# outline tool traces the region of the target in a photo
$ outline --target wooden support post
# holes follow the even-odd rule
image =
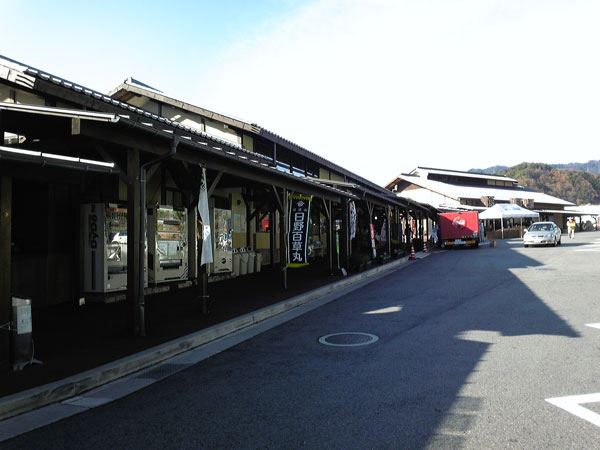
[[[145,245],[145,242],[140,242],[139,234],[140,222],[142,219],[140,212],[140,153],[138,149],[129,149],[127,153],[127,169],[129,182],[127,196],[127,232],[128,236],[127,247],[127,299],[132,319],[132,327],[135,335],[140,335],[140,312],[139,308],[140,288],[140,264],[143,264],[139,257],[139,253],[140,245]]]
[[[330,200],[326,202],[323,198],[324,211],[325,209],[327,220],[327,245],[329,262],[329,266],[330,274],[333,274],[333,262],[335,247],[333,226],[334,228],[333,218],[332,203]]]
[[[202,311],[204,315],[208,315],[210,311],[209,308],[209,304],[208,281],[208,275],[207,268],[206,264],[203,265],[201,270],[202,284]]]
[[[11,299],[11,241],[12,219],[12,178],[5,176],[0,176],[0,267],[3,267],[0,271],[0,326],[7,327],[0,330],[0,372],[5,372],[10,370],[10,331],[8,331],[8,324],[11,320],[11,310],[12,306]]]
[[[348,270],[350,262],[349,247],[349,214],[348,199],[344,198],[342,200],[342,223],[340,231],[340,263],[342,268]]]
[[[269,246],[270,266],[275,268],[275,260],[276,238],[276,213],[272,208],[269,214],[269,234],[270,242]]]
[[[392,223],[391,225],[392,219],[392,209],[389,205],[385,207],[385,211],[387,218],[387,224],[388,246],[388,256],[391,257],[392,255]]]
[[[197,207],[190,202],[186,202],[188,205],[187,215],[188,227],[187,241],[188,261],[188,279],[198,279],[198,261],[197,254],[198,256],[197,221]]]
[[[406,253],[407,251],[410,255],[410,248],[412,236],[412,231],[410,221],[410,212],[408,206],[405,209],[405,233],[404,233],[406,237]]]
[[[252,219],[251,206],[250,201],[246,201],[246,195],[242,196],[245,204],[246,224],[246,247],[250,247],[251,245],[251,232],[255,230],[257,229],[255,227],[254,230],[253,230],[251,225]]]
[[[283,275],[283,286],[286,291],[287,289],[287,215],[288,204],[287,197],[287,190],[284,188],[282,191],[282,196],[281,200],[283,213],[280,222],[280,265],[282,269]]]
[[[374,259],[375,257],[375,243],[374,238],[371,234],[371,226],[374,226],[373,216],[374,210],[374,205],[372,202],[366,201],[367,208],[369,217],[369,235],[370,249],[369,251],[370,259]]]

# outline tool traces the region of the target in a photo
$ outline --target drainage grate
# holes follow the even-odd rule
[[[135,377],[141,379],[150,379],[159,380],[166,377],[171,375],[186,368],[192,364],[163,364],[147,371]]]

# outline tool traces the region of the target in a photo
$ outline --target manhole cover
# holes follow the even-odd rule
[[[379,338],[375,335],[367,333],[357,332],[341,332],[343,333],[338,333],[326,335],[318,339],[321,344],[332,346],[347,347],[359,346],[371,344],[378,341]]]

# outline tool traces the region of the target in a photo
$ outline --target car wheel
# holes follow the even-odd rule
[[[561,240],[562,242],[562,237],[560,237],[558,241],[558,245],[561,245],[562,244]]]
[[[556,247],[557,246],[557,242],[556,237],[554,239],[553,246]]]
[[[528,244],[524,244],[524,247],[527,248],[528,248]]]

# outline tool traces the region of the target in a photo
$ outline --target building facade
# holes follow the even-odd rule
[[[567,217],[579,214],[575,211],[564,209],[575,204],[552,196],[519,186],[517,180],[505,176],[423,167],[418,167],[409,173],[400,175],[385,186],[400,197],[431,206],[440,212],[464,210],[482,211],[496,203],[514,203],[540,214],[540,220],[553,221],[562,228],[566,227]]]
[[[206,298],[210,281],[225,282],[235,275],[233,268],[234,249],[248,249],[261,256],[261,264],[275,269],[273,282],[287,286],[287,271],[290,193],[311,198],[310,229],[311,258],[318,254],[333,273],[339,251],[340,268],[349,268],[360,237],[370,244],[369,230],[376,230],[380,239],[372,257],[392,254],[391,238],[402,239],[406,245],[412,236],[401,231],[430,214],[429,208],[393,195],[389,191],[261,127],[165,96],[160,91],[130,78],[107,95],[8,58],[0,57],[0,197],[0,324],[11,322],[11,297],[31,298],[35,309],[93,297],[100,301],[129,301],[135,333],[144,335],[144,297],[167,287],[198,289],[200,298]],[[204,225],[197,213],[201,188],[206,190],[211,219],[213,252],[222,251],[213,265],[200,264]],[[8,364],[8,335],[1,340],[2,365]],[[356,210],[356,229],[350,227],[352,210]]]

